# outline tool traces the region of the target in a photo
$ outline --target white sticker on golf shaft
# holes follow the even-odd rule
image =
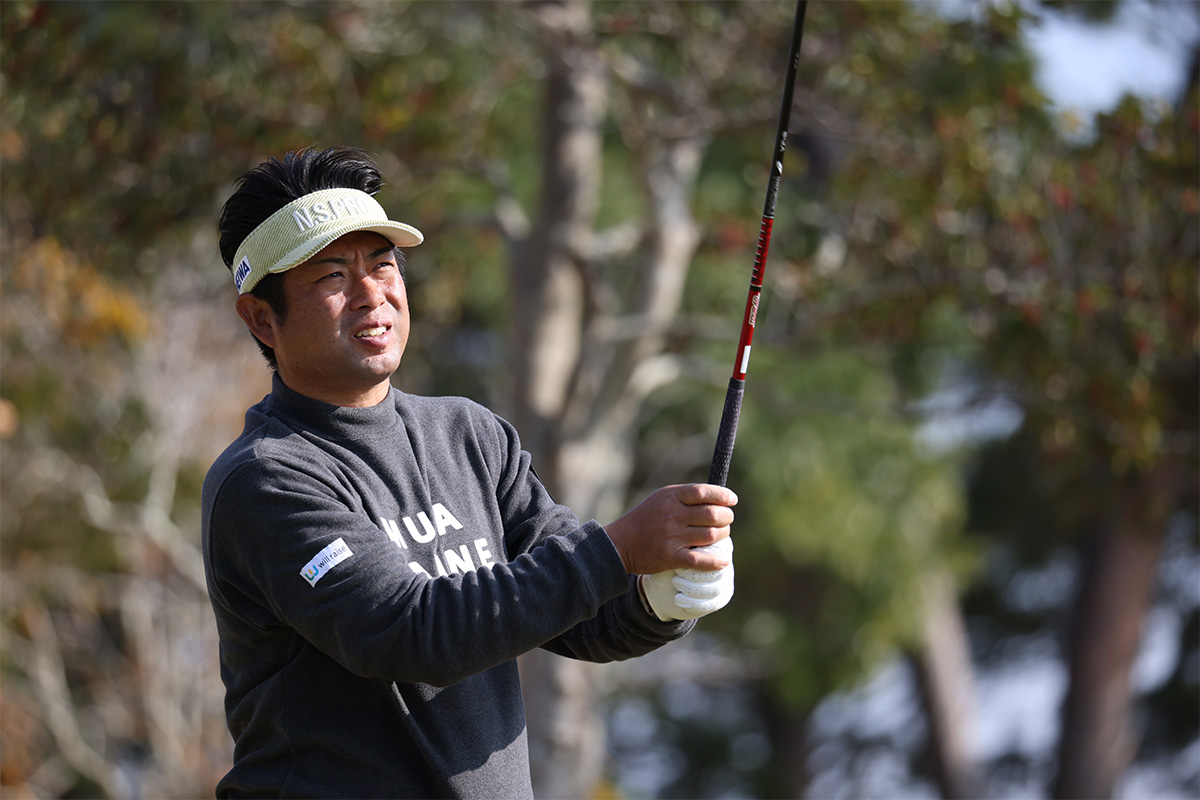
[[[747,345],[744,349],[741,361],[740,372],[744,374],[748,371],[748,363],[750,355],[751,346]]]

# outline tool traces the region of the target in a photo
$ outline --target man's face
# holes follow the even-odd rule
[[[371,406],[387,397],[390,376],[398,368],[409,334],[409,319],[405,284],[390,241],[378,234],[361,230],[340,237],[303,264],[283,273],[283,289],[288,307],[284,323],[268,311],[268,322],[280,378],[292,389],[311,398],[342,406]]]

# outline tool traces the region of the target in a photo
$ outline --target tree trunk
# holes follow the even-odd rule
[[[975,749],[976,712],[973,689],[973,674],[969,644],[952,577],[944,570],[925,576],[923,620],[924,646],[913,658],[929,730],[929,745],[936,778],[942,797],[948,800],[968,800],[983,796]]]
[[[591,40],[590,5],[580,2],[550,2],[529,6],[546,42],[547,72],[542,124],[543,150],[540,205],[530,237],[511,264],[514,397],[513,420],[545,483],[557,498],[571,479],[560,470],[558,426],[579,355],[582,333],[583,281],[575,258],[586,250],[593,226],[601,171],[601,128],[606,110],[606,85]],[[588,796],[600,778],[604,743],[603,727],[597,711],[594,667],[536,650],[519,659],[527,714],[531,772],[536,797],[575,798]]]
[[[782,705],[776,694],[760,682],[756,688],[755,695],[760,715],[766,724],[767,732],[775,754],[771,760],[771,767],[765,777],[762,787],[764,796],[775,798],[808,798],[812,776],[808,768],[813,746],[809,736],[810,713],[802,713]]]
[[[1131,698],[1130,674],[1139,644],[1142,621],[1152,598],[1163,538],[1164,515],[1156,501],[1163,500],[1163,485],[1152,476],[1125,491],[1125,512],[1100,526],[1084,545],[1083,575],[1069,645],[1070,674],[1069,685],[1063,708],[1063,729],[1060,743],[1058,772],[1053,797],[1062,799],[1079,798],[1098,800],[1112,797],[1117,782],[1130,763],[1137,747],[1129,726]]]
[[[1096,527],[1096,532],[1084,543],[1082,580],[1069,644],[1070,678],[1062,712],[1063,724],[1053,797],[1108,799],[1137,751],[1129,721],[1132,699],[1130,675],[1140,641],[1142,621],[1152,601],[1168,516],[1178,508],[1195,508],[1196,474],[1195,449],[1164,453],[1152,471],[1116,487],[1116,511]],[[1160,364],[1158,378],[1172,402],[1162,420],[1164,430],[1175,430],[1195,447],[1196,387],[1194,352],[1177,362]],[[1176,101],[1179,141],[1195,134],[1185,130],[1188,106],[1200,78],[1200,44],[1192,48],[1186,85]]]
[[[582,519],[609,523],[624,511],[633,464],[637,414],[646,394],[675,375],[660,359],[667,328],[678,314],[686,274],[699,237],[689,206],[705,138],[702,134],[674,138],[638,137],[630,145],[643,165],[647,200],[645,256],[629,311],[621,317],[609,278],[597,259],[594,224],[601,176],[602,129],[607,111],[606,73],[593,38],[590,3],[582,2],[544,2],[527,5],[546,45],[546,91],[542,132],[544,144],[540,206],[527,242],[512,264],[514,421],[548,489]],[[602,776],[605,738],[594,665],[564,659],[539,650],[521,658],[522,681],[528,715],[530,757],[535,795],[547,798],[590,797]]]
[[[588,250],[593,229],[601,174],[602,127],[607,107],[607,87],[591,35],[590,5],[582,2],[553,2],[534,4],[534,18],[546,43],[546,77],[543,103],[540,205],[528,241],[516,253],[510,269],[513,335],[514,420],[524,444],[541,465],[540,472],[553,491],[558,489],[555,434],[578,357],[582,333],[583,281],[576,259]]]

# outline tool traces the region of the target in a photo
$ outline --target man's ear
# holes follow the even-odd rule
[[[236,309],[238,314],[243,320],[252,334],[265,345],[274,349],[275,345],[274,326],[275,315],[269,304],[265,301],[249,293],[239,294],[236,303]]]

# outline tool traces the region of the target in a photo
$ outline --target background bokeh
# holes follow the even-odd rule
[[[738,492],[736,600],[686,639],[644,659],[597,668],[535,653],[524,660],[536,792],[542,797],[1200,797],[1200,552],[1197,547],[1200,207],[1197,3],[1111,2],[810,2],[786,162],[731,485]],[[428,238],[408,255],[413,337],[395,384],[407,392],[469,395],[514,421],[549,487],[583,517],[608,521],[660,484],[704,479],[732,361],[763,200],[793,6],[790,2],[6,2],[0,11],[0,797],[208,797],[232,758],[199,548],[199,488],[208,465],[239,430],[242,412],[270,388],[267,369],[233,311],[234,288],[216,250],[215,219],[237,176],[266,157],[311,145],[355,144],[376,154],[387,181],[381,203]],[[1129,95],[1092,107],[1122,34],[1149,21],[1154,70],[1177,74],[1171,91]],[[1092,34],[1102,46],[1072,50],[1049,34],[1065,25]],[[1125,76],[1150,75],[1150,57],[1138,55]]]

